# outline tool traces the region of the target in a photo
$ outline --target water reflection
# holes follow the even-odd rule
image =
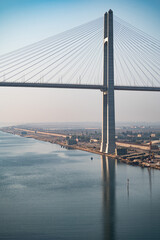
[[[104,239],[107,240],[114,240],[115,238],[115,167],[116,163],[114,159],[109,158],[103,155],[101,160],[102,164],[102,170],[103,190],[103,206],[102,210],[103,212],[104,232]]]
[[[129,177],[127,180],[127,194],[129,200]]]
[[[149,182],[150,196],[150,200],[152,197],[152,177],[151,170],[152,169],[148,168]]]

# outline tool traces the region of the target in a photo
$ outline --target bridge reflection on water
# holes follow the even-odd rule
[[[103,191],[103,199],[102,210],[104,225],[104,239],[113,240],[115,239],[115,169],[117,162],[117,160],[109,158],[104,155],[102,155],[101,159],[102,171]]]
[[[145,228],[144,224],[141,226],[140,220],[141,219],[137,219],[137,223],[133,221],[136,215],[139,215],[139,218],[141,218],[141,213],[144,209],[137,212],[136,206],[139,208],[139,206],[135,205],[137,193],[134,192],[134,189],[139,188],[139,196],[143,195],[145,196],[144,188],[148,188],[148,203],[151,204],[153,200],[152,197],[153,185],[152,181],[154,170],[150,169],[141,168],[137,167],[137,171],[141,172],[141,173],[145,178],[145,183],[144,187],[140,191],[139,186],[143,186],[143,176],[140,181],[138,186],[133,184],[133,180],[134,181],[132,176],[130,176],[132,180],[132,187],[131,196],[129,199],[129,193],[130,189],[129,182],[130,181],[127,177],[128,173],[127,172],[127,167],[135,172],[136,167],[126,166],[125,164],[126,173],[121,180],[120,180],[116,170],[118,163],[120,168],[121,162],[119,165],[117,160],[108,157],[102,154],[101,159],[102,181],[102,201],[103,235],[105,240],[111,240],[120,239],[122,238],[117,238],[119,234],[125,237],[126,232],[130,231],[134,234],[140,234],[140,231],[136,233],[132,226],[138,224],[141,228],[141,231],[144,232]],[[123,203],[118,191],[117,187],[116,176],[120,181],[121,189],[123,197]],[[146,209],[146,204],[144,201],[144,207],[146,212],[148,213],[149,209]],[[150,235],[152,235],[152,230],[148,230]],[[120,197],[117,199],[116,194]],[[119,206],[118,200],[121,202]],[[122,209],[119,210],[121,204]],[[120,223],[119,220],[120,218],[122,218]],[[121,181],[123,178],[123,184]],[[123,225],[125,221],[126,225]],[[120,224],[121,228],[119,229]],[[123,194],[126,193],[126,195]],[[136,196],[133,195],[136,194]],[[127,219],[124,218],[127,217]]]

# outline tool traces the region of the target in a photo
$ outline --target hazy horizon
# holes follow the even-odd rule
[[[22,122],[21,123],[15,122],[10,122],[6,123],[0,122],[0,128],[3,127],[16,126],[20,126],[24,125],[25,126],[42,127],[68,127],[72,128],[77,127],[83,127],[81,128],[90,127],[101,128],[102,124],[102,122],[32,122],[28,123]],[[160,122],[116,122],[116,127],[125,127],[134,126],[141,127],[139,126],[154,127],[160,127]]]

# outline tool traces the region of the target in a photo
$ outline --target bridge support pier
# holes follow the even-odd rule
[[[109,10],[104,16],[104,62],[103,83],[105,89],[107,90],[103,92],[103,107],[102,128],[102,139],[100,152],[109,153],[114,154],[115,152],[115,119],[114,98],[114,68],[113,37],[113,14],[112,10]]]

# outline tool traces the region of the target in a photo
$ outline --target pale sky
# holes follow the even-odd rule
[[[159,26],[160,18],[159,14],[160,8],[160,1],[158,0],[92,0],[84,0],[78,1],[74,0],[61,0],[57,1],[53,0],[0,0],[0,24],[1,34],[0,55],[17,49],[71,28],[100,17],[111,8],[114,12],[114,14],[160,40],[160,33]],[[15,122],[19,123],[36,122],[75,122],[86,121],[101,122],[102,112],[102,93],[97,90],[76,90],[54,89],[42,89],[4,88],[0,87],[0,94],[1,98],[0,103],[0,122]],[[125,121],[160,122],[160,93],[145,92],[115,92],[115,105],[116,121]]]

